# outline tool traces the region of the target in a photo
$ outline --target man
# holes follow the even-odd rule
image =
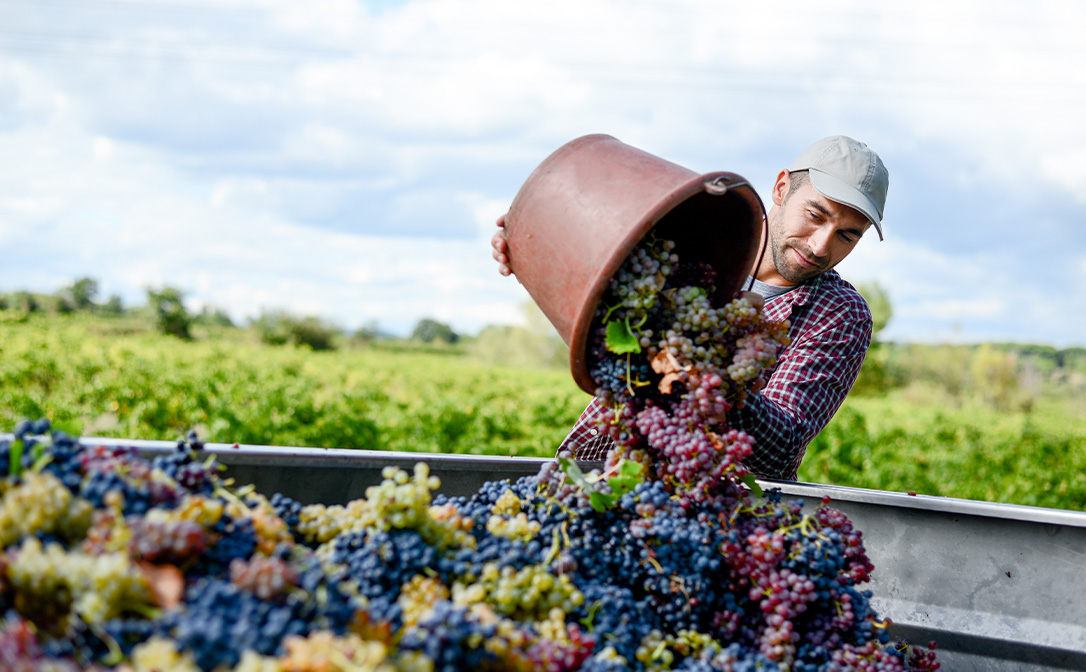
[[[728,413],[728,426],[745,431],[754,437],[754,452],[745,464],[760,477],[795,480],[807,445],[837,411],[858,375],[871,339],[872,319],[867,304],[856,290],[832,269],[850,253],[871,225],[883,240],[882,221],[889,174],[879,156],[862,143],[844,136],[832,136],[818,141],[804,151],[787,170],[780,171],[772,188],[772,206],[768,213],[768,257],[752,270],[752,290],[765,298],[764,316],[772,320],[790,320],[790,345],[783,349],[762,391],[748,396],[745,406]],[[596,429],[595,419],[602,409],[593,399],[559,449],[571,449],[579,459],[603,459],[612,440]],[[507,243],[501,230],[492,238],[493,254],[503,275],[510,275]]]

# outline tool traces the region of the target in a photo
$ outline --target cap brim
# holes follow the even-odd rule
[[[853,208],[863,214],[876,229],[881,240],[883,240],[883,234],[881,226],[881,217],[878,209],[872,201],[861,192],[853,187],[815,168],[808,168],[808,175],[812,184],[820,194],[831,200]]]

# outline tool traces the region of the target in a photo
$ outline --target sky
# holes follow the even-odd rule
[[[383,331],[406,335],[421,318],[438,319],[462,334],[522,320],[526,289],[497,273],[488,245],[496,223],[534,167],[566,141],[601,132],[701,174],[723,170],[746,176],[766,200],[775,175],[816,138],[845,133],[877,150],[891,173],[882,241],[867,235],[838,269],[853,284],[879,284],[890,298],[894,314],[882,335],[885,340],[924,342],[1018,341],[1068,347],[1086,344],[1086,4],[1077,1],[733,2],[722,0],[551,0],[533,3],[481,0],[0,0],[0,291],[54,292],[82,276],[98,280],[101,300],[115,293],[129,306],[144,303],[147,287],[178,286],[190,309],[221,308],[240,323],[268,309],[318,316],[349,330],[376,323]]]

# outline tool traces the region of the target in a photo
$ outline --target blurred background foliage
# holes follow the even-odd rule
[[[214,306],[190,311],[182,291],[170,287],[148,288],[145,306],[124,306],[116,296],[101,298],[93,278],[79,278],[52,296],[17,290],[0,294],[0,429],[9,430],[19,419],[47,417],[64,430],[83,435],[174,440],[190,427],[212,442],[550,457],[589,399],[568,374],[568,349],[535,304],[524,304],[518,325],[489,326],[476,335],[458,334],[438,320],[422,319],[409,337],[386,334],[373,322],[351,334],[317,317],[268,309],[242,326]],[[798,476],[805,481],[1086,511],[1086,348],[1013,343],[931,344],[884,342],[879,335],[894,315],[888,296],[880,286],[860,287],[872,309],[875,336],[855,387],[836,416],[810,446]]]

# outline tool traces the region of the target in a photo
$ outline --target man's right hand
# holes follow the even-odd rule
[[[499,273],[504,276],[510,276],[513,272],[510,263],[508,253],[509,250],[504,228],[505,222],[505,213],[498,218],[496,223],[499,229],[494,235],[491,240],[492,248],[492,256],[499,265]]]

